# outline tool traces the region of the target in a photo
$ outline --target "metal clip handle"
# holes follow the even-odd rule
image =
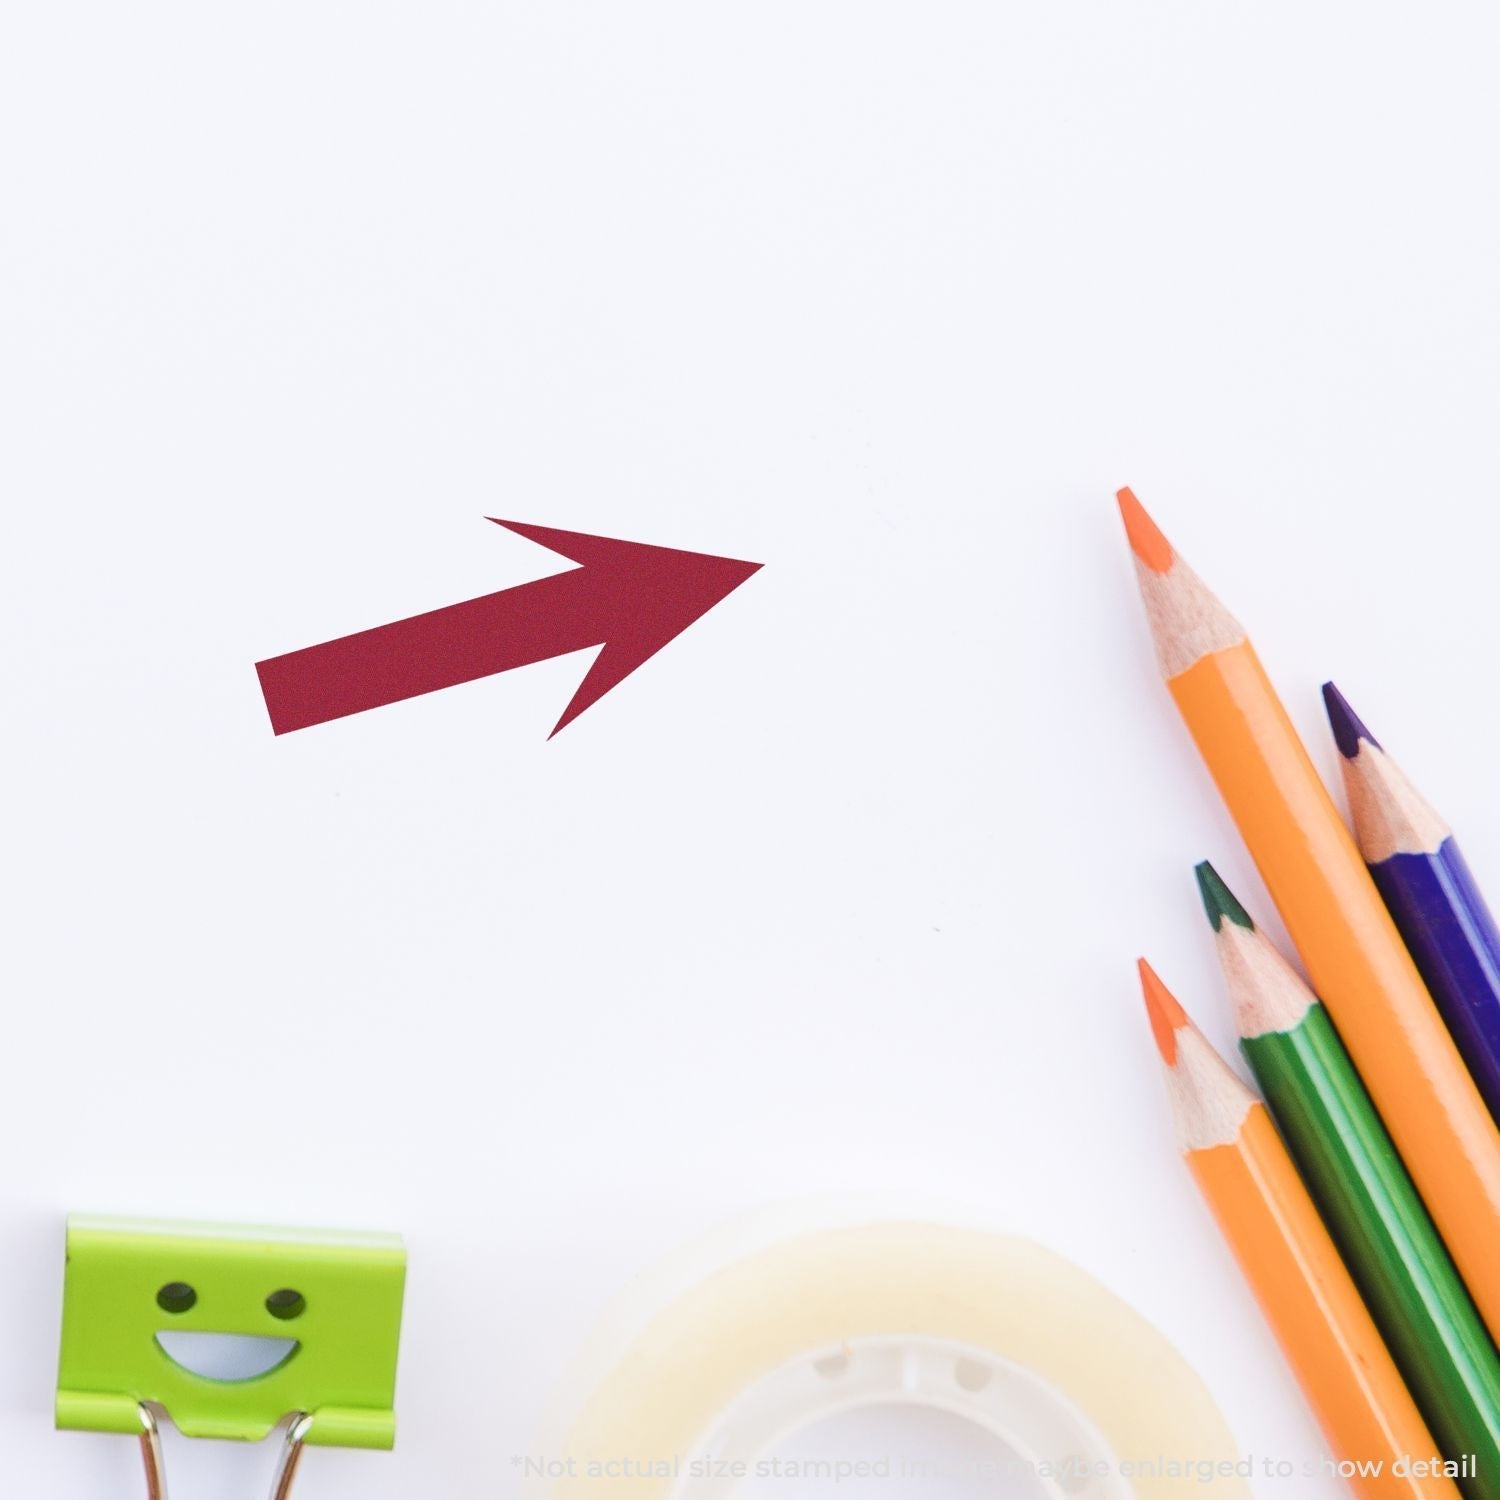
[[[141,1404],[138,1410],[143,1429],[139,1439],[146,1474],[147,1500],[167,1500],[166,1486],[159,1430],[154,1414],[148,1406]]]
[[[298,1412],[291,1419],[272,1481],[271,1500],[289,1500],[308,1432],[312,1424],[312,1416]],[[138,1408],[143,1429],[139,1439],[146,1477],[147,1500],[168,1500],[159,1428],[155,1415],[149,1406],[143,1403]]]

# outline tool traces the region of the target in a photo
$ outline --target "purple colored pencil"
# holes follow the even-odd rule
[[[1324,702],[1342,761],[1355,836],[1371,874],[1493,1116],[1500,1124],[1500,931],[1447,824],[1414,788],[1331,682],[1323,686]]]

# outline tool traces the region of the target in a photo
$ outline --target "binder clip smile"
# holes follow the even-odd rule
[[[288,1500],[305,1444],[389,1450],[395,1442],[394,1391],[405,1274],[405,1251],[398,1236],[230,1227],[74,1216],[68,1222],[63,1318],[56,1412],[57,1428],[121,1433],[138,1438],[146,1472],[148,1500],[167,1500],[159,1422],[165,1416],[187,1437],[260,1441],[285,1424],[271,1500]],[[225,1374],[224,1353],[233,1352],[233,1374]]]

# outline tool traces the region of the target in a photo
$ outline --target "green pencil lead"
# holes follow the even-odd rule
[[[1220,930],[1225,919],[1249,931],[1255,930],[1253,921],[1208,861],[1202,861],[1194,868],[1206,913],[1215,933]]]

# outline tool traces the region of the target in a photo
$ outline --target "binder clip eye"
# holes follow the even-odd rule
[[[69,1220],[56,1420],[58,1428],[112,1432],[137,1436],[145,1466],[148,1500],[166,1500],[159,1420],[166,1415],[184,1436],[260,1441],[285,1424],[271,1500],[287,1500],[306,1444],[389,1450],[395,1442],[394,1392],[405,1275],[405,1250],[397,1236],[187,1225],[75,1216]]]

